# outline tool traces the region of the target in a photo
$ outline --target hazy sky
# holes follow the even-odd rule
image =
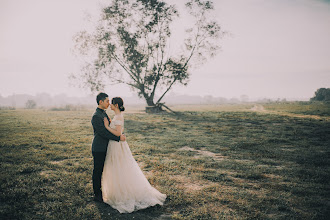
[[[190,83],[187,87],[177,85],[172,91],[180,94],[221,96],[229,98],[238,97],[243,94],[247,95],[251,98],[265,97],[274,98],[310,98],[316,89],[322,87],[330,87],[330,1],[305,0],[216,0],[216,6],[217,18],[224,29],[232,33],[232,37],[227,37],[221,41],[222,49],[218,56],[193,72]],[[78,69],[73,56],[70,51],[72,47],[72,35],[83,28],[85,11],[94,11],[98,7],[95,0],[0,0],[0,94],[4,96],[21,93],[34,95],[40,92],[46,92],[52,94],[66,93],[71,96],[82,96],[89,94],[89,90],[70,87],[67,77],[69,73]],[[105,91],[112,95],[129,96],[130,90],[125,86],[110,86]]]

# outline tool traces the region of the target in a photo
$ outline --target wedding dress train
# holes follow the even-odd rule
[[[122,141],[118,142],[110,140],[108,146],[102,177],[102,191],[103,201],[119,211],[121,213],[130,213],[134,211],[146,208],[158,204],[162,206],[166,198],[166,195],[161,193],[153,187],[151,186],[133,157],[129,147],[126,141]],[[117,125],[122,125],[123,130],[124,123],[123,119],[120,121],[116,115],[109,126],[115,129]]]

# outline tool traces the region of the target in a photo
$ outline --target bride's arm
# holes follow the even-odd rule
[[[114,129],[110,128],[109,122],[106,117],[105,119],[104,117],[104,124],[106,129],[110,132],[116,136],[120,136],[122,133],[121,125],[116,125],[116,129]]]

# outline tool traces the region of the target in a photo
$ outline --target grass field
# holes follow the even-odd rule
[[[90,121],[94,108],[78,111],[49,111],[40,109],[32,110],[0,110],[0,219],[197,219],[327,219],[330,215],[330,104],[300,102],[257,105],[251,104],[239,105],[197,106],[171,106],[181,114],[144,114],[141,109],[126,107],[125,122],[126,132],[132,152],[151,184],[168,196],[164,206],[150,208],[130,214],[120,214],[109,206],[94,202],[93,198],[91,178],[92,168],[91,142],[93,137]]]

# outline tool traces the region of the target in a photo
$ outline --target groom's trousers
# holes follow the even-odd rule
[[[94,164],[93,174],[92,176],[93,184],[93,188],[95,196],[102,195],[101,188],[101,181],[104,164],[106,155],[106,152],[92,152],[93,156]]]

